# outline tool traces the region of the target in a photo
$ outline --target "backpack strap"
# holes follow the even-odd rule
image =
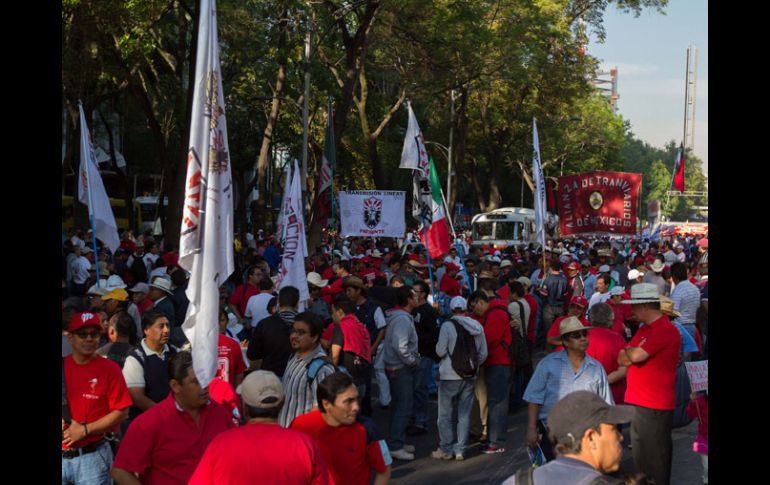
[[[534,469],[532,466],[525,466],[518,469],[515,475],[515,481],[516,485],[533,485],[534,481],[533,477]]]
[[[307,366],[307,374],[308,386],[312,386],[312,384],[321,368],[327,365],[331,365],[336,371],[336,366],[332,363],[328,356],[320,356],[313,358]]]
[[[624,481],[610,476],[601,474],[593,479],[588,485],[620,485],[625,483]]]

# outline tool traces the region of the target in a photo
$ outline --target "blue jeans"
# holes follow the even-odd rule
[[[467,447],[470,424],[470,416],[473,405],[475,378],[460,380],[440,380],[438,387],[438,417],[437,422],[440,441],[439,446],[444,453],[451,454],[463,454]],[[457,436],[456,443],[454,437],[455,425],[453,415],[456,408],[457,412]]]
[[[413,411],[415,424],[425,427],[427,427],[428,413],[427,404],[428,406],[428,385],[432,374],[433,360],[427,357],[421,357],[414,379],[414,407]]]
[[[96,451],[73,458],[68,459],[62,458],[62,485],[78,484],[93,485],[111,485],[112,481],[110,473],[113,462],[113,455],[109,442],[105,441]]]
[[[488,417],[488,433],[490,446],[500,447],[504,447],[507,433],[507,421],[510,381],[510,366],[506,365],[492,365],[485,368],[485,375],[487,391]]]
[[[392,412],[390,422],[390,439],[387,443],[391,451],[396,451],[401,449],[405,444],[406,430],[413,407],[414,383],[414,377],[416,369],[403,367],[388,374],[391,396],[391,400]]]

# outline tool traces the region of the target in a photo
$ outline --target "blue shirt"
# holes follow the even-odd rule
[[[589,300],[595,291],[596,283],[597,279],[595,275],[594,275],[589,272],[588,276],[584,277],[584,294],[585,298]]]
[[[565,484],[580,485],[588,485],[597,477],[602,474],[587,463],[576,459],[564,456],[557,456],[554,460],[543,465],[535,469],[533,473],[533,482],[539,485],[561,485]],[[515,474],[502,483],[502,485],[516,485]]]
[[[550,410],[561,398],[574,391],[585,390],[595,393],[609,404],[614,405],[606,373],[601,363],[591,357],[586,355],[577,373],[574,372],[565,350],[547,355],[538,365],[524,393],[523,400],[535,404],[542,405],[538,417],[547,425],[546,419]]]

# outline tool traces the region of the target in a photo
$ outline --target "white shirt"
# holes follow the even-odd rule
[[[150,272],[149,281],[153,281],[154,277],[160,276],[167,277],[168,279],[167,267],[163,266],[163,267],[156,268],[154,269]]]
[[[72,236],[71,241],[72,245],[74,246],[78,246],[82,249],[85,248],[85,241],[84,241],[76,236]]]
[[[590,313],[590,310],[594,304],[599,303],[605,303],[609,300],[611,296],[609,292],[603,293],[596,292],[594,292],[589,301],[588,309],[586,314]]]
[[[79,256],[74,259],[71,264],[70,270],[72,275],[72,279],[74,283],[79,284],[84,284],[87,280],[89,276],[89,269],[91,268],[91,264],[88,259],[83,256]]]
[[[151,253],[148,253],[143,256],[143,260],[147,268],[147,271],[150,273],[153,268],[156,261],[159,257],[158,255],[155,255]]]
[[[122,371],[127,387],[132,388],[145,388],[144,371],[142,366],[133,355],[129,354],[126,359]],[[147,356],[156,355],[162,358],[162,354],[170,350],[167,344],[164,346],[163,353],[156,352],[149,348],[145,343],[146,339],[142,339],[141,344]]]
[[[270,315],[267,309],[268,302],[275,296],[269,293],[261,293],[256,295],[251,296],[247,302],[246,308],[243,316],[246,317],[253,326],[256,326],[261,320],[270,316]]]

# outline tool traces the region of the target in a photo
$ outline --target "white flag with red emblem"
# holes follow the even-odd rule
[[[279,274],[276,286],[279,290],[287,286],[293,286],[299,290],[300,302],[304,302],[310,298],[305,269],[305,259],[308,255],[306,244],[305,227],[302,209],[302,198],[300,180],[300,172],[298,163],[295,159],[295,166],[287,201],[283,205],[284,240],[283,245],[283,253],[280,265]]]
[[[233,209],[231,172],[219,58],[215,0],[201,0],[194,90],[183,216],[180,237],[180,266],[191,273],[186,294],[190,302],[182,329],[191,343],[194,370],[201,387],[207,386],[216,373],[218,336],[219,288],[234,270],[233,251]]]
[[[423,137],[410,103],[407,104],[409,114],[407,131],[405,136],[399,168],[413,169],[413,207],[412,214],[419,222],[427,228],[431,226],[433,213],[432,206],[433,202],[429,177],[429,160],[425,146]]]

